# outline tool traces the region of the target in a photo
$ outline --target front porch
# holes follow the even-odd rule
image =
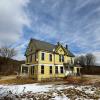
[[[81,68],[83,68],[78,65],[76,66],[73,64],[64,63],[63,66],[64,64],[65,76],[81,76],[81,69]]]
[[[21,70],[20,75],[23,77],[30,77],[34,79],[35,77],[36,79],[36,73],[35,66],[30,64],[22,64],[21,66]]]

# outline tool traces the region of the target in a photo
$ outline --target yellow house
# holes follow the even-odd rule
[[[68,46],[64,47],[63,45],[58,42],[56,45],[48,43],[48,42],[38,40],[34,39],[31,39],[29,44],[27,48],[25,53],[26,59],[26,63],[21,66],[21,74],[23,75],[27,75],[25,76],[30,77],[39,81],[43,80],[44,79],[61,78],[65,77],[69,75],[80,75],[80,67],[77,66],[76,68],[74,65],[74,58],[75,56],[69,51]]]

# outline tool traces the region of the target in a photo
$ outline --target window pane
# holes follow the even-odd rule
[[[50,74],[52,74],[52,66],[50,66]]]
[[[41,69],[41,74],[44,74],[44,66],[42,64]]]
[[[49,61],[52,61],[52,54],[49,54]]]
[[[58,74],[58,66],[55,66],[55,73]]]
[[[28,67],[22,67],[22,73],[28,73]]]
[[[71,64],[73,64],[73,59],[71,57]]]
[[[62,62],[64,62],[64,56],[62,54]]]
[[[36,60],[36,52],[35,54],[35,62]]]
[[[59,55],[59,62],[61,62],[61,55]]]
[[[63,67],[60,67],[60,72],[63,73]]]
[[[44,53],[42,53],[41,56],[41,60],[44,60]]]

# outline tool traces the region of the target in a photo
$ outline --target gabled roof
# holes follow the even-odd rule
[[[71,57],[75,57],[75,56],[71,51],[67,50],[69,56]]]
[[[57,48],[57,45],[52,44],[47,42],[34,39],[31,39],[30,43],[31,43],[33,48],[35,48],[31,51],[36,52],[36,50],[43,50],[53,52],[53,50]],[[66,51],[68,54],[68,56],[73,57],[75,56],[69,51],[69,50],[64,47]],[[27,50],[26,49],[26,51],[27,51]],[[26,56],[26,53],[25,54]]]
[[[31,39],[33,45],[35,46],[36,50],[44,50],[52,52],[55,47],[56,46],[47,42],[34,39]]]

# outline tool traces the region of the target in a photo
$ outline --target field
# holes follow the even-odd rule
[[[15,80],[11,78],[12,79],[6,78],[8,79],[1,79],[1,81],[0,81],[2,84],[0,86],[0,100],[10,100],[8,99],[13,100],[100,100],[100,76],[95,75],[95,76],[90,75],[86,75],[85,74],[84,79],[75,78],[71,78],[61,81],[48,82],[36,83],[32,82],[30,83],[32,84],[26,83],[29,82],[31,81],[26,81],[28,82],[21,84],[21,80],[20,79],[20,84],[16,83],[15,84],[13,82],[15,81],[11,82],[13,83],[12,85],[11,83],[8,85],[4,83],[2,83],[8,81],[8,83],[10,82],[7,80]]]

